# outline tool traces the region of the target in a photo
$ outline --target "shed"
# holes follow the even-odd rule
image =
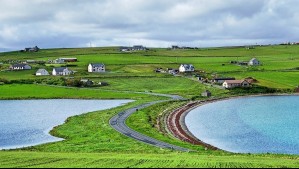
[[[211,97],[212,95],[212,93],[208,90],[204,91],[201,95],[203,97]]]

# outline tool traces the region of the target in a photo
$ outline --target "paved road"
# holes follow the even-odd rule
[[[131,115],[139,110],[146,108],[159,103],[165,102],[167,101],[154,101],[156,102],[152,102],[140,105],[136,107],[132,108],[120,113],[112,118],[110,121],[110,125],[116,130],[122,134],[126,136],[141,142],[154,146],[165,149],[169,149],[179,151],[185,152],[189,152],[191,150],[184,148],[180,147],[169,144],[144,135],[133,130],[128,127],[125,123],[129,116],[131,116]],[[155,94],[152,95],[169,97],[173,100],[184,100],[182,97],[178,96]]]
[[[122,134],[128,137],[132,138],[141,142],[161,148],[166,149],[170,149],[178,151],[188,152],[191,150],[184,148],[183,148],[176,146],[160,141],[157,140],[150,137],[146,136],[131,129],[126,125],[126,121],[131,115],[139,110],[146,108],[159,103],[166,102],[172,100],[187,100],[183,98],[183,97],[175,95],[161,94],[157,93],[145,92],[137,92],[127,91],[107,90],[101,90],[104,91],[111,91],[125,93],[129,93],[144,94],[156,96],[166,97],[170,98],[170,100],[158,101],[156,101],[140,105],[122,112],[112,118],[109,123],[116,130]],[[60,86],[62,88],[74,88],[76,87],[72,87]],[[89,90],[98,90],[96,89],[86,89]],[[58,86],[51,86],[54,87],[60,87]],[[46,86],[50,86],[52,85],[48,85]],[[102,89],[97,89],[100,90]]]

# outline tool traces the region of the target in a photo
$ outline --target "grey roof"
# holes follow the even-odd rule
[[[105,65],[101,63],[99,63],[95,64],[91,63],[92,67],[104,67]]]
[[[183,64],[181,65],[187,69],[193,68],[195,67],[191,64]]]
[[[35,73],[42,73],[44,71],[49,72],[45,69],[40,69]]]
[[[12,67],[21,67],[30,66],[27,64],[16,64],[12,65]]]
[[[65,67],[61,67],[59,68],[55,68],[53,69],[57,72],[64,72],[65,69],[69,69]]]

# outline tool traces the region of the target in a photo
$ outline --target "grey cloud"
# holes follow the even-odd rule
[[[0,48],[10,48],[14,49],[32,45],[39,45],[45,47],[67,47],[88,46],[91,41],[95,46],[99,45],[103,46],[114,45],[130,45],[143,43],[148,46],[161,46],[166,47],[173,43],[180,44],[201,44],[201,46],[219,46],[254,43],[273,43],[281,41],[294,40],[299,38],[298,26],[299,8],[296,0],[253,0],[249,1],[231,0],[156,0],[147,1],[143,0],[62,0],[0,0]]]

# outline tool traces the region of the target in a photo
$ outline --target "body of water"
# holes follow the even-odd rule
[[[191,133],[204,142],[212,145],[224,150],[237,153],[266,153],[289,154],[299,154],[299,96],[261,96],[255,97],[239,98],[221,101],[204,105],[190,112],[186,118],[186,124]]]
[[[51,136],[48,132],[54,127],[63,124],[65,120],[69,117],[85,113],[108,109],[120,106],[128,103],[133,101],[131,100],[77,100],[58,99],[54,100],[26,100],[22,101],[18,100],[14,101],[0,101],[0,149],[12,149],[26,147],[46,143],[52,142],[61,141],[62,139]]]

